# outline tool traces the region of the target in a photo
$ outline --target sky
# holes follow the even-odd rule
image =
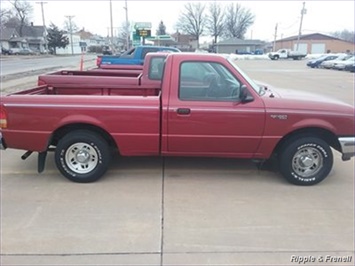
[[[270,41],[274,40],[275,28],[277,23],[277,39],[293,36],[298,34],[300,23],[302,3],[305,2],[306,13],[303,18],[302,29],[302,34],[312,33],[317,32],[327,34],[336,31],[341,31],[346,29],[354,32],[355,17],[354,19],[355,0],[341,1],[321,1],[317,0],[307,1],[300,1],[294,0],[290,1],[217,1],[219,4],[225,6],[233,2],[241,4],[241,6],[249,9],[255,16],[255,21],[246,34],[245,38],[250,40],[250,38]],[[106,0],[77,1],[61,0],[30,0],[33,5],[33,14],[31,20],[36,25],[42,25],[42,20],[41,5],[37,3],[41,1],[47,2],[44,5],[45,22],[47,26],[52,22],[60,28],[64,28],[64,22],[67,16],[74,16],[73,20],[80,29],[84,28],[94,34],[98,34],[105,37],[110,34],[110,1]],[[161,20],[167,27],[167,33],[174,33],[176,30],[175,26],[180,13],[188,1],[149,1],[127,0],[128,14],[128,18],[133,24],[136,22],[152,22],[152,33],[155,33]],[[125,20],[125,0],[112,0],[112,11],[114,36]],[[5,0],[1,0],[2,7],[8,7],[9,3]],[[201,2],[207,4],[213,1],[208,0]],[[205,37],[207,40],[213,37]]]

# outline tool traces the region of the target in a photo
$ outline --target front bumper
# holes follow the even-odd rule
[[[342,137],[338,138],[340,144],[342,156],[343,161],[344,160],[348,160],[352,157],[355,156],[355,137]]]

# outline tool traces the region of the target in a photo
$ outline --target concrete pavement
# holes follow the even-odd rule
[[[78,184],[69,182],[60,175],[53,164],[53,155],[49,156],[45,174],[36,175],[36,160],[34,156],[23,162],[14,159],[20,156],[22,152],[9,150],[1,153],[2,163],[1,220],[2,226],[1,265],[54,265],[83,264],[106,265],[160,265],[161,260],[164,265],[234,265],[256,264],[289,265],[292,255],[303,256],[352,255],[354,230],[353,223],[353,199],[354,185],[353,162],[343,163],[336,155],[335,168],[327,179],[318,185],[310,187],[299,187],[288,184],[277,174],[267,171],[258,171],[250,161],[225,159],[181,158],[126,158],[115,160],[108,174],[99,182],[91,184]]]

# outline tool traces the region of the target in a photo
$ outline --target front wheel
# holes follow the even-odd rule
[[[279,163],[280,171],[285,178],[291,183],[298,185],[307,186],[319,183],[327,177],[332,168],[333,162],[333,154],[328,144],[322,140],[314,137],[305,137],[301,138],[292,138],[283,145],[279,158]]]
[[[87,183],[97,181],[106,172],[109,165],[110,157],[110,153],[108,144],[99,134],[85,130],[77,130],[67,134],[59,141],[55,151],[55,159],[56,165],[60,172],[67,178],[72,181],[80,183]]]

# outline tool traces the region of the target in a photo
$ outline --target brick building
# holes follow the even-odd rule
[[[354,43],[345,41],[334,37],[318,33],[312,33],[314,34],[301,35],[299,41],[298,50],[304,52],[308,54],[336,53],[354,53]],[[276,50],[284,48],[295,50],[297,50],[297,44],[298,36],[294,36],[286,38],[275,41],[275,48]]]

